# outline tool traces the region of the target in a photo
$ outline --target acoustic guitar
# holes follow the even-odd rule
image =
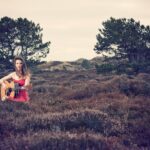
[[[18,85],[20,84],[13,82],[15,81],[4,81],[5,85],[5,87],[1,86],[0,91],[0,100],[5,101],[7,98],[8,97],[14,98],[15,97],[19,94],[20,90],[24,89],[20,86]],[[31,88],[31,85],[28,87]]]

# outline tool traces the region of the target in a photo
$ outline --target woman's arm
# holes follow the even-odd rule
[[[6,76],[0,79],[0,84],[1,84],[5,83],[3,82],[10,79],[13,77],[13,73],[11,73]]]
[[[31,79],[31,75],[28,75],[26,78],[25,83],[23,87],[26,89],[32,88],[31,87],[31,82],[30,84]]]

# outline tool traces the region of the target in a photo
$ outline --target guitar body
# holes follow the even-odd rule
[[[11,82],[8,81],[3,82],[5,83],[5,87],[1,86],[0,91],[0,99],[3,100],[7,97],[9,97],[14,98],[19,92],[18,87],[20,86],[17,84],[13,82],[15,81],[9,81]]]

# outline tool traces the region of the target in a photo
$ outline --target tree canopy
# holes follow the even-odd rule
[[[97,38],[97,42],[94,48],[94,52],[95,50],[98,54],[102,54],[106,56],[104,53],[104,51],[107,55],[108,57],[108,54],[111,54],[112,58],[122,59],[123,58],[128,59],[129,62],[142,62],[149,61],[150,57],[150,26],[145,26],[140,24],[140,22],[135,21],[133,18],[129,19],[124,18],[118,19],[113,18],[111,17],[110,19],[102,23],[103,27],[102,29],[99,29],[99,32],[96,37]]]
[[[26,60],[31,61],[40,61],[42,57],[43,58],[46,57],[49,52],[49,47],[50,43],[49,41],[44,43],[42,39],[43,35],[42,33],[41,33],[43,29],[41,28],[39,24],[35,24],[34,22],[27,20],[29,19],[23,18],[13,19],[8,17],[4,17],[0,19],[0,60],[8,60],[12,59],[15,55],[22,55]]]

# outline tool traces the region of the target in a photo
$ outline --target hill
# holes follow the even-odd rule
[[[103,60],[103,58],[101,57],[96,57],[90,60],[82,58],[78,59],[75,61],[50,61],[42,64],[38,66],[38,68],[44,71],[44,70],[47,71],[59,71],[63,70],[68,71],[75,71],[82,70],[93,69],[95,68],[95,64],[101,64]]]

